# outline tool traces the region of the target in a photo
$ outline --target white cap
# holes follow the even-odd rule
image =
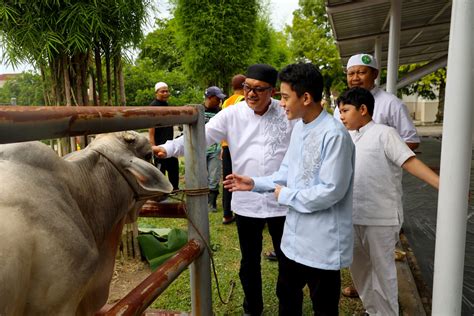
[[[378,70],[377,63],[376,59],[371,55],[369,54],[358,54],[350,57],[347,64],[347,69],[348,69],[353,66],[367,66],[375,69]]]
[[[159,82],[155,84],[155,92],[160,89],[164,87],[168,88],[167,87],[169,86],[165,83],[163,82]]]

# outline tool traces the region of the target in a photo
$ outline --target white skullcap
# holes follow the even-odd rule
[[[353,66],[367,66],[375,69],[378,70],[377,63],[376,59],[371,55],[367,54],[358,54],[350,57],[347,64],[347,69],[348,69]]]
[[[164,82],[159,82],[155,84],[155,92],[160,89],[164,87],[166,87],[167,89],[168,85]]]

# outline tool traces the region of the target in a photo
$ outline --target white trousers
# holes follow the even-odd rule
[[[398,290],[396,266],[394,256],[394,252],[396,244],[399,239],[399,226],[370,226],[354,225],[354,245],[353,262],[350,268],[354,284],[358,292],[366,311],[371,315],[379,315],[383,316],[398,315],[399,311],[398,300]]]

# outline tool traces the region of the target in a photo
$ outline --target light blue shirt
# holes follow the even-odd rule
[[[288,206],[289,210],[285,223],[281,245],[281,249],[288,258],[304,265],[325,270],[338,270],[351,264],[352,260],[353,239],[352,222],[352,196],[355,150],[350,136],[344,126],[324,110],[316,119],[305,125],[301,120],[296,124],[293,130],[288,150],[278,171],[270,176],[253,178],[255,185],[254,191],[274,191],[276,183],[285,186],[281,189],[278,200],[279,204]]]

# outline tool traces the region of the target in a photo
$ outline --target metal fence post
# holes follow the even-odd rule
[[[201,105],[196,105],[199,115],[196,123],[185,125],[184,131],[185,143],[184,149],[185,163],[185,177],[186,189],[202,189],[208,187],[206,159],[205,155],[206,149],[206,145],[204,123],[204,107]],[[212,314],[211,276],[210,269],[210,257],[206,248],[200,257],[195,260],[190,269],[192,305],[192,316],[207,316]],[[188,223],[188,239],[206,239],[202,242],[209,244],[209,223],[207,207],[207,194],[199,195],[188,195],[186,199],[189,220],[194,224]]]

